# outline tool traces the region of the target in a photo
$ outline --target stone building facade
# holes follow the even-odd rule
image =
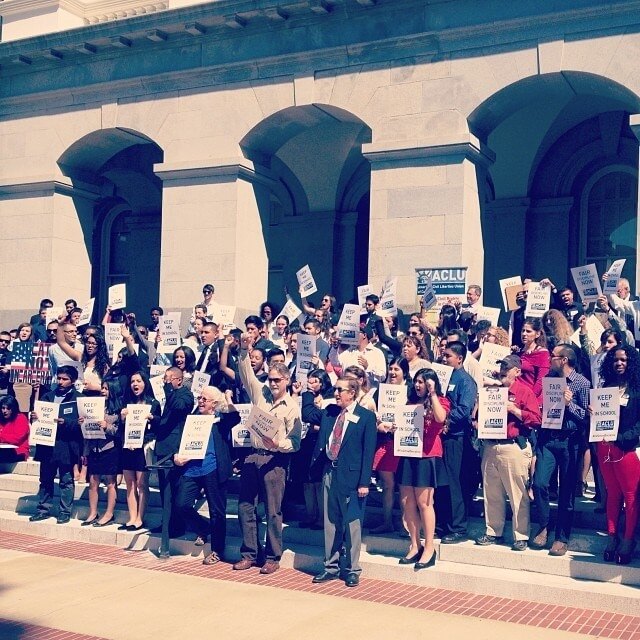
[[[283,284],[295,289],[295,270],[309,262],[320,289],[347,301],[361,283],[380,287],[386,276],[398,276],[400,305],[415,304],[415,267],[468,267],[467,282],[485,285],[484,304],[499,306],[498,279],[518,274],[567,283],[570,267],[594,261],[603,271],[614,258],[627,257],[626,275],[636,284],[638,151],[640,124],[640,1],[483,0],[220,0],[198,4],[168,1],[141,5],[130,0],[6,0],[0,4],[3,23],[0,50],[0,322],[4,327],[32,314],[41,297],[86,299],[91,292],[103,307],[109,284],[126,281],[133,308],[141,314],[158,301],[167,309],[185,309],[198,300],[203,282],[214,282],[218,300],[251,311],[266,298],[281,302]]]

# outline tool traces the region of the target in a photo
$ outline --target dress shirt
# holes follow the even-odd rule
[[[369,344],[361,352],[356,348],[351,348],[339,354],[338,359],[343,371],[349,366],[361,366],[358,362],[359,355],[363,357],[367,360],[368,365],[366,371],[368,377],[371,385],[376,387],[386,378],[386,360],[383,353],[375,345]]]

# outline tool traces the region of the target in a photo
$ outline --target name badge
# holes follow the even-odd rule
[[[353,414],[347,414],[346,419],[346,420],[355,424],[357,424],[358,423],[360,418],[357,415]]]
[[[625,394],[620,397],[620,406],[624,406],[625,408],[628,404],[629,398],[629,396]]]
[[[63,411],[63,415],[67,415],[72,413],[73,412],[73,408],[65,408]]]
[[[448,392],[453,392],[455,389],[456,384],[450,384],[448,387]]]

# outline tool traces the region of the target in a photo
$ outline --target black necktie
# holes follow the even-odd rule
[[[202,371],[202,367],[205,362],[207,358],[210,347],[211,346],[207,346],[203,351],[199,359],[196,367],[198,371]]]

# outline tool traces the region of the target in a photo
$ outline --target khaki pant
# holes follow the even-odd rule
[[[532,456],[531,446],[528,442],[526,448],[522,449],[515,443],[506,442],[502,444],[485,443],[483,447],[482,468],[484,491],[484,504],[487,535],[499,537],[503,535],[506,513],[506,499],[508,495],[513,514],[512,523],[514,540],[529,540],[530,504],[527,487]]]

